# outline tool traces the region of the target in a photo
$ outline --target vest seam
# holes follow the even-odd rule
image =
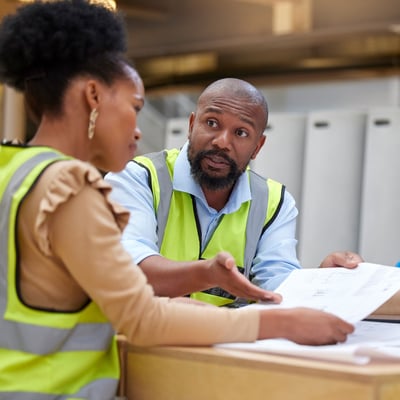
[[[260,238],[264,233],[274,221],[277,217],[282,207],[285,195],[285,189],[286,189],[284,185],[282,185],[281,190],[281,195],[280,200],[276,209],[273,215],[268,222],[267,222],[262,230]]]
[[[196,224],[197,232],[199,247],[198,259],[200,260],[203,252],[202,249],[202,234],[201,227],[197,211],[197,207],[195,198],[193,195],[189,195],[191,196],[193,211],[194,216]]]

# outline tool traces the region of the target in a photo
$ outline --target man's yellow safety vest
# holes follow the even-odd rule
[[[197,216],[195,199],[189,194],[172,189],[173,172],[176,159],[179,153],[178,148],[136,157],[134,161],[148,170],[149,184],[152,191],[158,226],[158,243],[160,254],[167,258],[178,261],[190,261],[213,258],[219,251],[227,251],[232,254],[240,271],[250,278],[250,271],[259,239],[276,217],[279,212],[284,196],[285,186],[271,179],[266,180],[247,168],[246,172],[249,178],[252,197],[251,201],[244,202],[237,212],[224,215],[205,248],[201,252],[201,234]],[[234,303],[235,297],[221,288],[212,288],[202,292],[192,293],[192,298],[221,306]]]

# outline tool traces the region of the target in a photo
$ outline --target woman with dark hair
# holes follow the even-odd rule
[[[19,7],[15,14],[4,18],[0,27],[0,81],[24,92],[28,113],[37,124],[37,130],[32,140],[27,144],[1,143],[0,152],[0,398],[5,399],[111,399],[115,395],[120,370],[114,332],[124,334],[129,342],[139,345],[173,344],[178,345],[208,345],[219,342],[253,341],[259,338],[284,337],[299,343],[318,344],[344,341],[353,328],[350,324],[326,313],[307,309],[271,310],[242,309],[232,310],[208,306],[204,307],[154,296],[153,289],[120,243],[121,233],[129,218],[127,211],[109,199],[110,188],[99,171],[120,171],[134,154],[141,134],[136,124],[137,114],[144,105],[144,89],[140,76],[124,58],[125,34],[121,18],[110,9],[81,0],[43,1]],[[256,288],[254,297],[279,302],[279,295]],[[232,268],[234,261],[228,254],[218,254],[228,268]]]

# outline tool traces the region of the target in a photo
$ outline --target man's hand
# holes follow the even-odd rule
[[[251,300],[261,300],[276,303],[280,303],[282,298],[279,294],[264,290],[252,284],[244,275],[240,273],[231,254],[227,252],[219,252],[215,257],[207,261],[209,264],[209,281],[214,286],[220,287],[237,297],[245,298]]]
[[[297,343],[307,345],[316,345],[333,344],[346,341],[347,335],[354,331],[354,326],[337,317],[332,314],[317,310],[301,307],[296,308],[269,310],[262,310],[261,313],[259,333],[259,339],[270,338],[285,338]]]
[[[357,267],[358,264],[364,261],[361,256],[355,253],[348,251],[345,252],[335,252],[328,255],[320,264],[320,268],[329,267],[342,267],[351,269]]]
[[[211,259],[188,261],[183,262],[171,260],[161,256],[155,255],[150,256],[141,261],[140,266],[146,275],[149,283],[152,285],[156,295],[167,297],[175,297],[184,296],[188,294],[216,287],[220,287],[235,296],[251,300],[259,300],[277,303],[281,302],[281,295],[264,290],[254,285],[243,275],[239,271],[231,254],[227,252],[221,252]]]

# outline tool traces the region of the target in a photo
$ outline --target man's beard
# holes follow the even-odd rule
[[[243,172],[238,166],[236,162],[226,155],[223,151],[215,150],[201,151],[192,157],[190,144],[188,150],[188,158],[191,168],[191,174],[196,182],[210,190],[217,190],[232,187]],[[204,158],[208,156],[214,156],[216,155],[226,160],[230,167],[227,176],[219,177],[212,176],[202,169],[201,163]]]

